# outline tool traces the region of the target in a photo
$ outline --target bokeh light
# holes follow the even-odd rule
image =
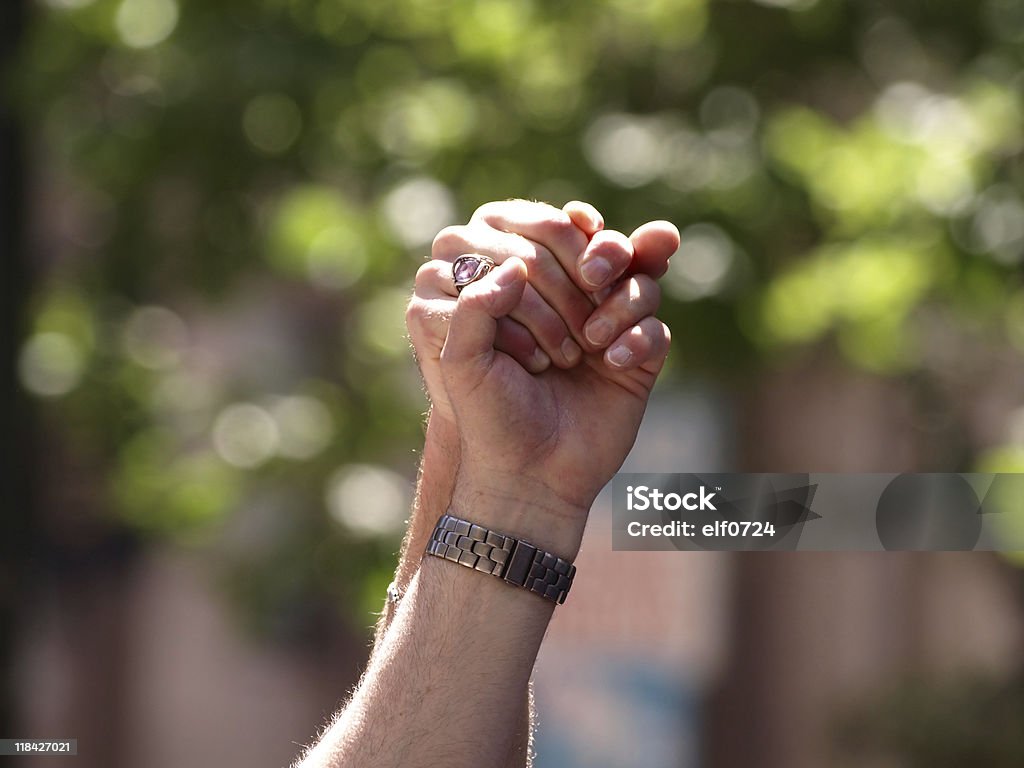
[[[334,423],[329,410],[317,398],[301,395],[293,395],[277,399],[270,405],[269,412],[277,427],[278,442],[276,450],[280,456],[292,459],[303,460],[309,459],[323,452],[329,445],[335,433]]]
[[[332,518],[351,534],[362,538],[395,537],[401,535],[411,499],[411,487],[406,479],[386,467],[364,464],[352,464],[340,468],[328,478],[325,493],[327,508]]]
[[[692,225],[681,232],[680,247],[670,261],[669,271],[665,278],[667,292],[681,300],[688,301],[718,294],[727,285],[737,257],[735,244],[722,229],[712,224],[700,223]]]
[[[37,334],[29,338],[23,346],[19,361],[19,372],[22,385],[29,391],[42,397],[57,397],[67,394],[79,384],[85,368],[85,359],[82,351],[72,338],[61,333],[48,332]]]
[[[170,368],[179,363],[188,343],[188,330],[182,319],[168,308],[154,306],[140,308],[134,311],[124,324],[122,331],[122,342],[127,356],[143,367],[155,370]]]
[[[280,443],[280,435],[277,422],[267,410],[252,403],[235,403],[222,410],[217,416],[213,426],[212,436],[213,444],[219,456],[230,465],[245,469],[255,468],[263,464],[273,457]]]
[[[166,40],[173,33],[178,21],[179,10],[176,0],[122,0],[115,15],[115,25],[122,42],[130,48],[149,48]]]
[[[386,195],[383,205],[383,211],[386,223],[401,244],[408,248],[417,248],[429,244],[439,230],[455,222],[455,206],[450,190],[437,180],[427,177],[414,177],[400,183]]]
[[[288,150],[297,141],[302,129],[302,116],[296,103],[286,95],[281,93],[266,93],[255,97],[246,105],[242,119],[242,124],[246,138],[258,152],[268,155],[278,155]]]

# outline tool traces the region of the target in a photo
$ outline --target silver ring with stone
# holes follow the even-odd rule
[[[453,283],[457,293],[470,284],[480,279],[490,272],[495,266],[495,262],[489,257],[477,254],[464,254],[455,259],[452,266]]]

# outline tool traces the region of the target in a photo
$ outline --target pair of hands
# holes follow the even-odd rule
[[[655,279],[663,274],[680,241],[676,228],[667,222],[650,222],[628,236],[603,228],[602,216],[590,205],[574,202],[560,209],[541,203],[506,201],[481,206],[467,225],[444,229],[433,242],[432,259],[420,268],[406,320],[433,407],[432,417],[449,421],[457,426],[462,454],[457,488],[534,506],[554,508],[582,523],[597,493],[620,466],[634,441],[651,389],[669,351],[669,330],[654,316],[661,299]],[[451,262],[464,253],[486,254],[499,266],[457,295],[452,281]]]

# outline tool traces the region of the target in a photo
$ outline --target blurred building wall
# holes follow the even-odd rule
[[[593,507],[577,563],[578,573],[570,600],[557,610],[538,661],[535,687],[538,711],[537,768],[693,768],[700,765],[702,716],[705,693],[724,661],[731,561],[724,553],[612,552],[611,492],[607,487]],[[695,385],[681,391],[658,391],[652,399],[634,447],[622,469],[629,472],[721,471],[732,463],[728,402],[714,386]]]
[[[914,675],[935,681],[966,673],[987,673],[1003,679],[1019,667],[1024,645],[1019,596],[997,556],[980,553],[758,553],[735,555],[727,662],[713,694],[706,740],[706,765],[722,768],[814,768],[841,763],[833,744],[837,718],[851,706],[890,690]],[[740,416],[741,468],[751,471],[830,472],[962,470],[963,466],[936,466],[931,441],[921,435],[907,384],[853,372],[827,355],[817,354],[792,361],[752,384]]]
[[[24,629],[16,664],[20,713],[19,736],[39,738],[78,738],[79,753],[74,765],[84,768],[179,768],[186,765],[248,768],[288,765],[324,724],[355,681],[367,647],[335,636],[318,648],[298,647],[256,640],[242,631],[205,562],[178,551],[159,549],[128,565],[71,585],[45,590],[31,624]],[[40,757],[21,761],[26,768],[51,766],[54,758]]]

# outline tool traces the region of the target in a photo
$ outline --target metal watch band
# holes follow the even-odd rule
[[[498,577],[509,583],[526,589],[560,604],[564,603],[576,571],[575,566],[552,554],[539,549],[528,542],[484,528],[445,513],[440,519],[427,546],[428,553]]]

